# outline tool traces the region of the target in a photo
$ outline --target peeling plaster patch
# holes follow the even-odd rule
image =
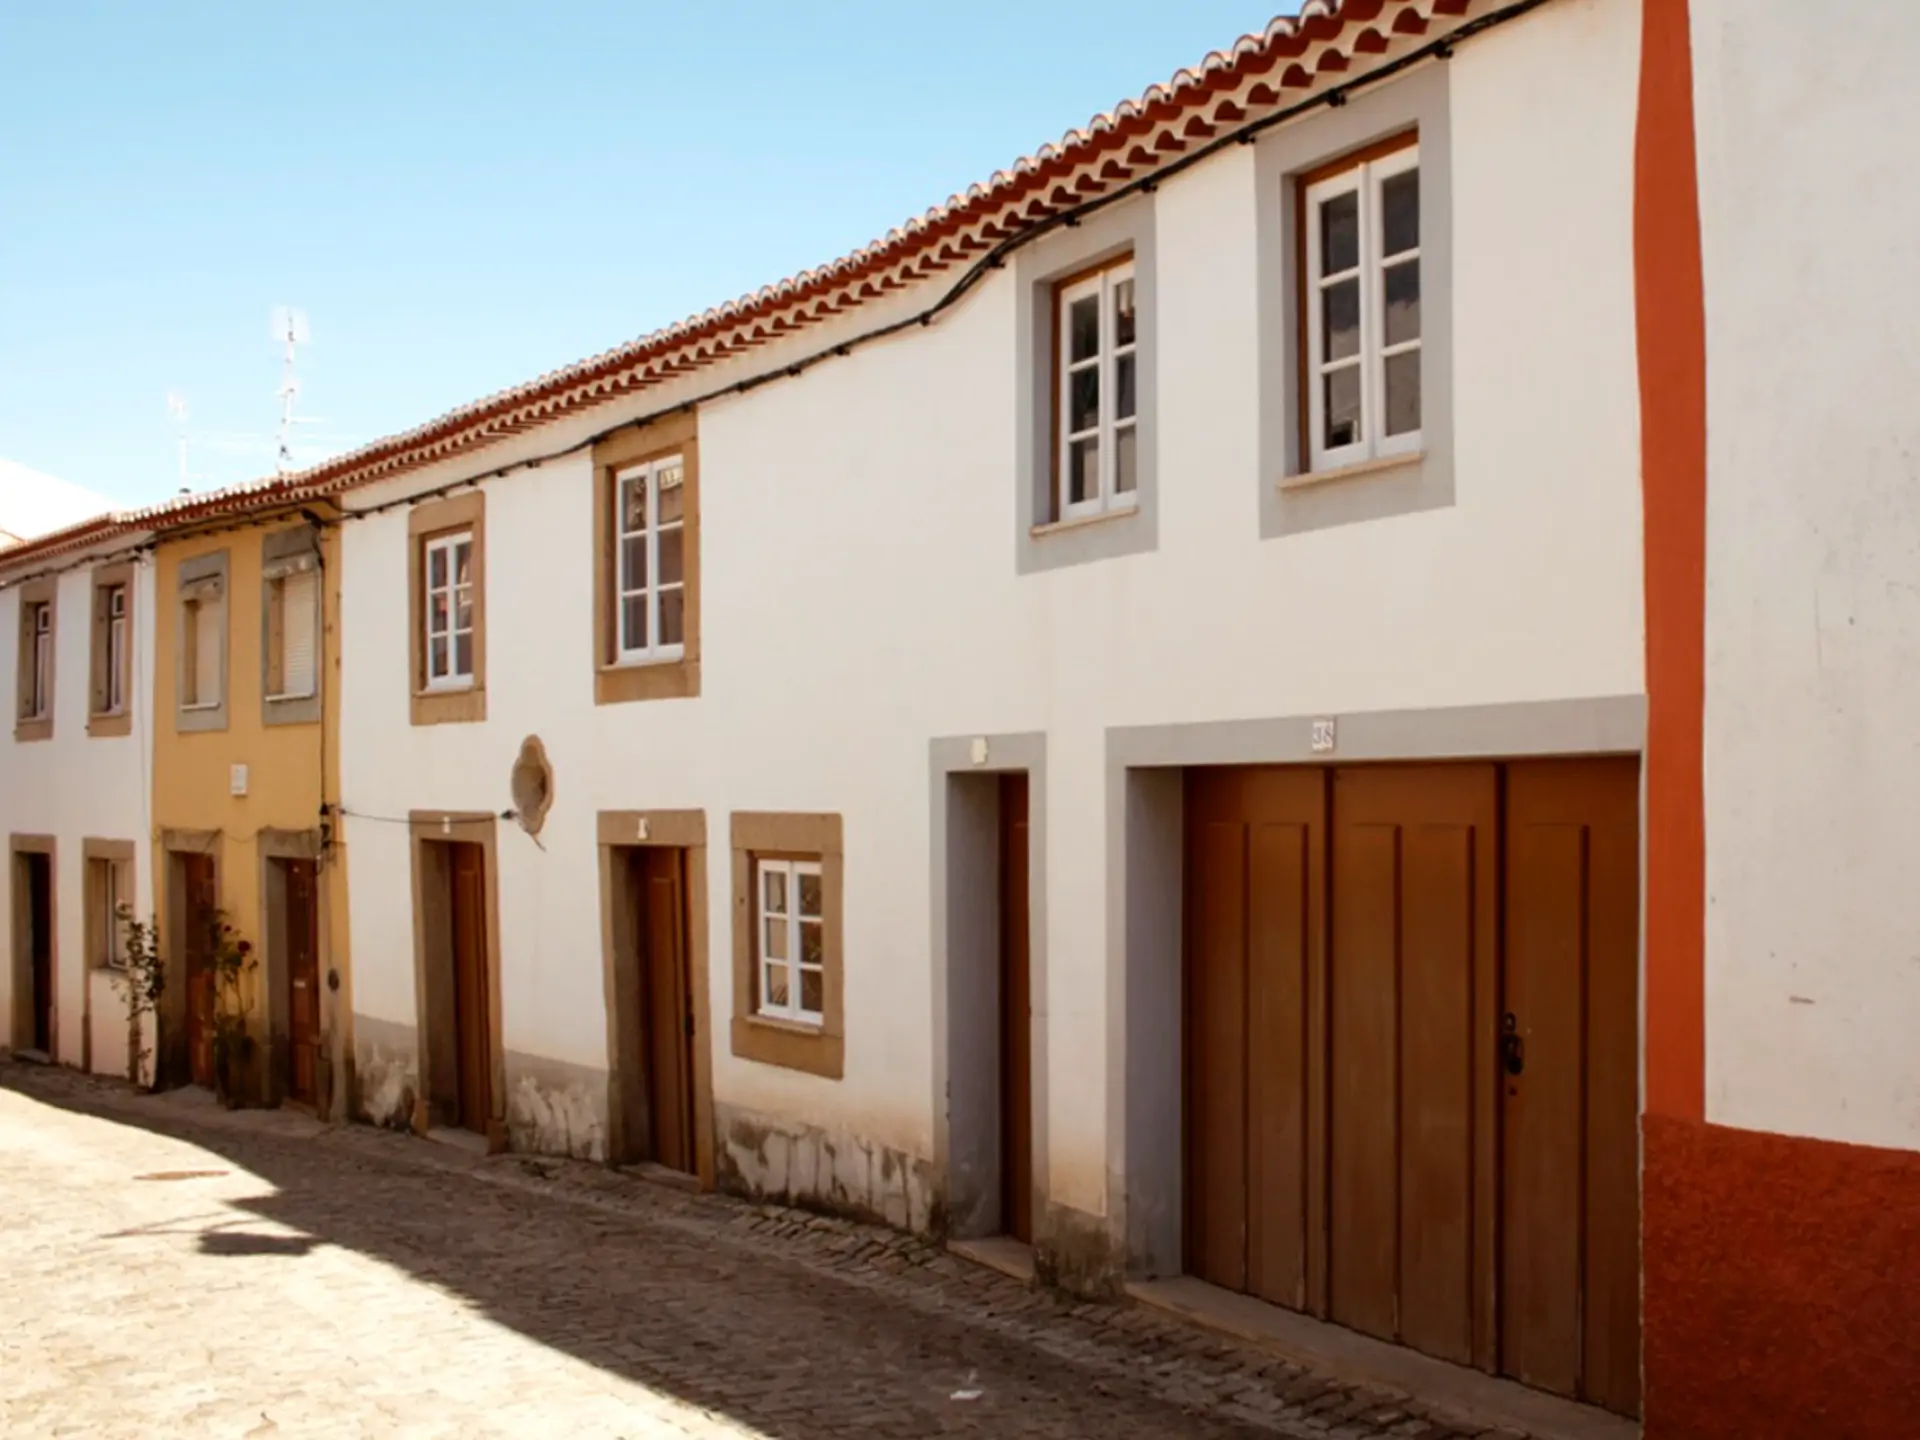
[[[607,1157],[607,1113],[608,1077],[605,1071],[509,1051],[505,1065],[508,1087],[507,1122],[509,1147],[516,1152],[551,1155],[602,1163]]]
[[[1034,1273],[1041,1284],[1091,1299],[1118,1299],[1124,1291],[1125,1274],[1124,1257],[1105,1219],[1066,1206],[1049,1204],[1034,1246]]]
[[[932,1161],[851,1135],[716,1104],[717,1180],[721,1189],[758,1199],[769,1200],[920,1233],[937,1233],[945,1220]]]
[[[353,1092],[349,1096],[350,1117],[380,1126],[404,1130],[411,1130],[418,1087],[416,1032],[412,1026],[354,1014]]]

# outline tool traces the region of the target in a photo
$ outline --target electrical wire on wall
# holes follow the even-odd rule
[[[981,284],[987,275],[1005,267],[1008,256],[1059,229],[1076,227],[1089,216],[1139,194],[1152,194],[1166,181],[1231,146],[1251,144],[1265,132],[1316,109],[1343,107],[1352,95],[1378,84],[1425,60],[1449,60],[1459,45],[1537,8],[1548,0],[1515,0],[1366,72],[1220,135],[1143,176],[1031,224],[996,243],[932,304],[910,315],[817,349],[795,360],[611,425],[577,442],[373,505],[355,508],[325,494],[266,502],[278,508],[273,516],[195,530],[194,534],[215,534],[283,522],[288,509],[315,501],[332,505],[340,513],[324,522],[330,527],[412,506],[580,453],[625,430],[640,429],[711,402],[748,393],[909,330],[931,326]],[[0,590],[154,549],[151,539],[110,556],[96,556],[0,581]]]

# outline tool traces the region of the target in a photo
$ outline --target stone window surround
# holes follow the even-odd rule
[[[844,863],[842,818],[837,814],[805,813],[732,812],[730,823],[733,913],[733,985],[732,1052],[736,1057],[838,1080],[844,1074]],[[753,860],[758,853],[818,859],[822,883],[823,1019],[819,1026],[791,1023],[758,1015],[756,1001],[758,986],[756,933],[758,909]]]
[[[410,724],[417,726],[445,723],[477,723],[486,720],[486,676],[487,672],[485,490],[477,487],[448,497],[414,506],[408,517],[408,625]],[[472,547],[473,667],[471,686],[434,692],[426,689],[424,558],[426,543],[437,536],[461,530],[470,531]]]
[[[84,950],[87,969],[121,968],[123,957],[117,946],[110,962],[104,966],[97,962],[103,937],[99,934],[98,899],[93,886],[93,863],[97,861],[111,865],[115,870],[117,901],[138,915],[135,866],[135,841],[85,837],[82,841],[84,904]]]
[[[1342,107],[1319,110],[1268,132],[1256,142],[1258,184],[1256,218],[1260,391],[1258,497],[1259,535],[1264,540],[1454,505],[1452,345],[1452,234],[1448,65],[1436,60],[1354,96]],[[1302,240],[1299,179],[1375,143],[1410,131],[1418,135],[1421,175],[1422,449],[1321,474],[1303,465]]]
[[[261,541],[261,717],[265,726],[319,723],[322,717],[324,679],[326,584],[319,529],[304,523],[267,534]],[[291,565],[303,557],[310,557],[321,576],[315,601],[318,613],[315,618],[314,690],[309,697],[272,698],[272,671],[273,582],[291,572]]]
[[[58,603],[58,578],[50,576],[23,584],[19,589],[16,649],[16,721],[14,736],[16,742],[34,742],[52,739],[57,695]],[[34,607],[43,604],[50,608],[50,644],[47,676],[48,704],[45,715],[31,716],[24,712],[32,685],[32,671],[37,651],[36,636],[29,630]]]
[[[700,498],[696,411],[669,415],[638,429],[626,428],[598,444],[593,451],[594,698],[596,705],[699,696],[700,692]],[[642,664],[616,663],[614,522],[616,470],[678,453],[684,466],[683,550],[685,611],[682,655],[678,659]]]
[[[1154,195],[1144,193],[1089,216],[1078,225],[1055,230],[1016,252],[1016,443],[1015,570],[1021,576],[1155,550],[1158,543],[1158,341]],[[1059,282],[1130,254],[1133,262],[1136,306],[1138,486],[1135,506],[1064,521],[1053,521],[1055,430],[1055,291]]]
[[[131,735],[133,710],[137,700],[134,690],[134,653],[137,642],[135,566],[131,561],[96,568],[91,572],[89,590],[92,619],[90,646],[90,688],[86,734],[97,739]],[[125,594],[125,637],[122,648],[120,681],[123,703],[118,710],[105,708],[100,702],[107,693],[106,668],[109,662],[109,639],[111,619],[105,609],[107,591],[120,586]]]
[[[186,557],[179,562],[176,575],[175,714],[175,730],[180,733],[223,731],[227,728],[231,691],[230,658],[232,622],[232,591],[230,581],[230,552],[223,548]],[[188,707],[182,701],[186,688],[190,591],[209,582],[217,582],[223,610],[220,632],[220,700],[214,705]]]

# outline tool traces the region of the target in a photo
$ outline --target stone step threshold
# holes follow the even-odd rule
[[[1186,1276],[1129,1283],[1126,1291],[1137,1302],[1253,1344],[1343,1382],[1402,1392],[1433,1412],[1500,1429],[1515,1430],[1540,1440],[1638,1440],[1642,1427],[1630,1419],[1425,1355]]]

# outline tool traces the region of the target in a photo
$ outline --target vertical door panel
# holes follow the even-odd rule
[[[1411,826],[1403,835],[1400,1078],[1401,1172],[1401,1339],[1421,1351],[1463,1364],[1472,1360],[1472,1185],[1473,1181],[1472,1002],[1474,976],[1473,832],[1470,826]]]
[[[34,1048],[51,1058],[55,1058],[52,888],[50,859],[44,854],[30,853],[25,856],[28,877],[29,927],[32,991],[31,998]]]
[[[1249,1290],[1271,1302],[1298,1309],[1307,1307],[1307,1180],[1305,1067],[1306,980],[1312,924],[1310,840],[1317,839],[1304,824],[1256,823],[1249,827],[1250,864],[1248,940],[1248,1049]]]
[[[1638,907],[1637,764],[1630,759],[1516,763],[1509,770],[1507,813],[1507,956],[1504,1000],[1520,1048],[1503,1079],[1504,1185],[1502,1369],[1527,1383],[1632,1413],[1638,1408]]]
[[[644,878],[646,1003],[650,1126],[654,1161],[687,1174],[694,1171],[689,1037],[691,1026],[686,957],[683,852],[677,849],[651,848],[641,851],[640,868]]]
[[[471,842],[450,844],[452,943],[456,984],[455,1005],[458,1040],[460,1120],[461,1127],[486,1134],[492,1114],[491,1083],[491,1024],[484,887],[484,851]]]
[[[180,856],[186,913],[183,918],[186,949],[187,1023],[191,1079],[195,1084],[210,1088],[214,1085],[213,1020],[215,1004],[215,978],[209,955],[210,929],[216,904],[213,857],[202,855]]]
[[[1029,780],[1025,773],[1003,775],[1000,796],[1000,982],[1001,1212],[1006,1233],[1023,1242],[1032,1242],[1033,1149],[1031,1062],[1030,891],[1029,856]]]
[[[1331,982],[1330,1299],[1335,1320],[1388,1340],[1398,1335],[1398,1011],[1400,911],[1400,832],[1393,824],[1348,824],[1340,811],[1347,791],[1336,789],[1334,838]]]
[[[319,1046],[318,927],[317,885],[314,862],[304,860],[283,861],[284,873],[288,1034],[287,1094],[297,1101],[310,1105],[317,1103],[317,1066]]]
[[[1190,934],[1187,972],[1186,1071],[1188,1270],[1209,1282],[1234,1290],[1246,1289],[1247,1168],[1246,1077],[1246,842],[1242,824],[1201,821],[1194,831],[1190,853],[1195,867],[1190,877]]]

